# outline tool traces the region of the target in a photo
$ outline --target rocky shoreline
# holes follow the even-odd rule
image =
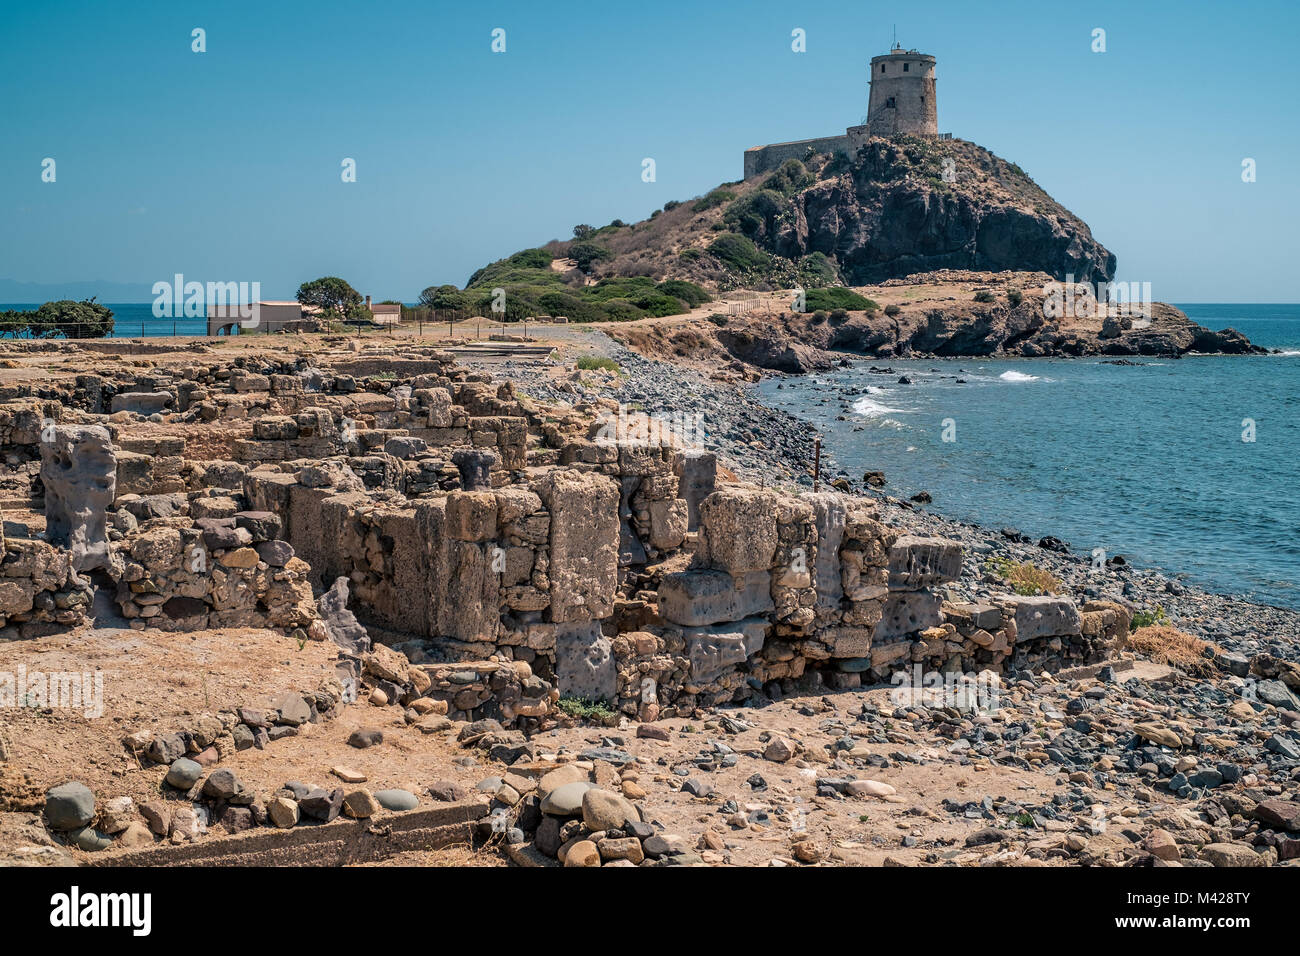
[[[838,367],[855,358],[893,359],[1107,357],[1120,363],[1140,356],[1176,359],[1193,355],[1261,355],[1270,352],[1231,328],[1214,331],[1193,322],[1181,310],[1165,303],[1098,303],[1084,286],[1066,286],[1041,273],[944,270],[852,290],[871,308],[791,311],[789,298],[782,293],[760,301],[743,314],[700,314],[696,322],[635,323],[615,328],[613,334],[642,353],[672,362],[688,362],[717,378],[735,378],[752,381],[769,372],[799,374]],[[1080,300],[1071,299],[1078,287]]]
[[[946,537],[963,544],[963,574],[950,588],[955,599],[965,601],[991,588],[984,569],[989,559],[1028,562],[1060,579],[1078,600],[1113,599],[1150,612],[1160,608],[1173,626],[1231,652],[1249,657],[1263,652],[1294,661],[1300,654],[1296,644],[1278,639],[1276,635],[1300,636],[1300,610],[1269,606],[1213,592],[1182,581],[1177,573],[1119,563],[1094,571],[1088,556],[1038,546],[1039,540],[1054,545],[1049,529],[1036,529],[1034,538],[1009,536],[1001,530],[946,517],[875,489],[860,476],[851,476],[823,449],[822,483],[874,497],[882,503],[882,521],[915,534]],[[647,357],[594,330],[583,339],[597,354],[616,360],[625,374],[614,392],[619,401],[662,416],[703,413],[707,446],[742,478],[775,486],[813,487],[814,425],[762,403],[748,384],[716,381],[681,365]],[[578,378],[558,383],[524,362],[490,366],[492,373],[516,382],[523,391],[545,401],[575,403],[609,393],[599,385]]]

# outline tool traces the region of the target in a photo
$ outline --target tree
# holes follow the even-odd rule
[[[323,277],[302,284],[297,293],[297,301],[305,305],[311,305],[342,318],[354,317],[364,310],[362,296],[346,281],[336,277]]]
[[[444,310],[464,310],[468,303],[465,295],[454,285],[445,284],[435,287],[431,286],[422,291],[418,300],[418,305],[430,308]]]
[[[97,303],[93,297],[83,301],[61,300],[47,302],[30,312],[13,311],[0,314],[0,334],[10,334],[16,337],[28,335],[34,338],[64,337],[69,338],[97,338],[106,336],[114,328],[113,313],[108,307]]]
[[[568,252],[570,258],[574,260],[579,269],[583,272],[589,272],[592,265],[596,262],[611,259],[613,254],[606,248],[594,242],[571,242]]]
[[[595,231],[593,227],[588,224],[580,224],[573,227],[573,235],[576,240],[584,240],[590,237]]]

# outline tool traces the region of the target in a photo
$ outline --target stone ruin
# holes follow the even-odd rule
[[[29,636],[28,625],[78,626],[91,602],[80,572],[108,575],[121,615],[135,628],[267,627],[338,645],[341,697],[444,709],[449,716],[533,727],[561,697],[601,700],[644,722],[726,703],[883,681],[912,668],[949,673],[1053,669],[1102,660],[1128,630],[1127,610],[1104,602],[1077,607],[1069,598],[1004,595],[977,605],[946,601],[945,586],[959,577],[963,555],[956,542],[901,534],[881,523],[874,502],[834,492],[794,493],[726,481],[712,453],[660,438],[653,442],[608,437],[597,405],[545,406],[455,364],[448,352],[415,348],[399,354],[338,353],[280,362],[241,358],[236,363],[77,376],[75,383],[0,387],[0,447],[11,467],[0,483],[45,511],[46,532],[9,545],[0,572],[1,638]],[[192,459],[183,427],[139,429],[144,420],[163,426],[219,424],[228,436],[229,459]]]

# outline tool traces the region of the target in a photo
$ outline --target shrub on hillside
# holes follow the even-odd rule
[[[733,233],[727,233],[718,238],[708,247],[708,251],[725,264],[734,269],[742,272],[759,271],[767,268],[771,262],[769,256],[757,248],[751,239],[745,236]]]
[[[696,201],[691,208],[695,212],[703,212],[730,202],[735,198],[735,194],[729,190],[721,189],[715,189]]]
[[[657,290],[666,295],[673,296],[692,308],[696,307],[712,300],[708,292],[695,283],[684,280],[673,279],[660,283]]]
[[[813,252],[803,257],[798,263],[798,274],[803,285],[807,288],[813,288],[831,285],[839,279],[837,269],[830,259],[820,252]]]
[[[591,266],[596,262],[609,260],[613,255],[609,249],[596,243],[588,241],[575,241],[569,245],[568,257],[573,259],[578,268],[584,272],[591,272]]]
[[[976,292],[973,297],[974,301],[982,303],[992,303],[996,301],[996,298],[993,291],[983,289]]]
[[[781,193],[770,189],[761,189],[733,202],[723,214],[723,222],[750,237],[756,236],[765,229],[771,231],[777,218],[786,209],[787,201]]]
[[[784,197],[790,197],[811,185],[815,182],[815,177],[811,175],[800,161],[796,159],[788,159],[776,171],[763,182],[762,189],[774,191]]]
[[[807,290],[805,297],[805,308],[811,310],[823,309],[828,311],[838,309],[857,311],[866,311],[878,308],[875,302],[845,287],[830,287]]]
[[[884,308],[885,315],[892,317],[898,316],[902,310],[899,305],[891,303]]]

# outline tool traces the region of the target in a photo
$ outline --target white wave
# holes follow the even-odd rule
[[[1284,349],[1275,354],[1284,357],[1288,357],[1300,356],[1300,349]]]
[[[874,400],[868,396],[863,396],[854,401],[852,407],[854,412],[864,417],[875,418],[891,413],[901,413],[906,410],[889,406]]]
[[[998,377],[1000,380],[1010,382],[1028,382],[1040,380],[1038,376],[1027,374],[1012,370],[1008,370],[1001,373]]]

